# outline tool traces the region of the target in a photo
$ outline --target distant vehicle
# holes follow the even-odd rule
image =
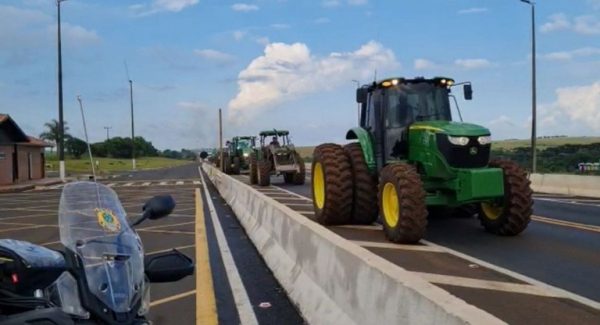
[[[250,165],[250,180],[252,184],[257,184],[261,186],[270,186],[270,175],[283,175],[285,183],[300,185],[305,184],[305,165],[301,157],[289,139],[289,131],[283,130],[274,130],[260,131],[260,147],[253,150],[249,157]],[[271,137],[272,141],[267,145],[265,141],[267,137]]]

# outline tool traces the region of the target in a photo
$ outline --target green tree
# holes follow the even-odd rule
[[[87,152],[87,146],[86,142],[80,139],[75,137],[69,136],[65,143],[65,148],[69,155],[74,158],[79,159],[83,154]]]
[[[60,152],[59,144],[58,143],[60,124],[55,118],[53,120],[44,124],[46,131],[42,132],[39,136],[40,139],[48,141],[53,142],[57,148],[57,151]],[[64,127],[64,135],[66,140],[69,135],[68,132],[69,128],[66,121],[63,121]],[[53,147],[50,151],[52,152]]]

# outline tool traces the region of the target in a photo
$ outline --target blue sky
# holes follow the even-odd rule
[[[65,115],[74,135],[83,137],[83,130],[76,95],[82,95],[91,141],[99,141],[107,136],[103,126],[111,126],[111,136],[130,135],[129,99],[125,60],[134,83],[136,133],[149,139],[160,149],[196,148],[217,145],[217,109],[223,108],[224,132],[226,137],[239,133],[255,133],[264,128],[288,128],[296,145],[310,145],[328,141],[342,141],[346,130],[356,124],[355,79],[365,83],[373,79],[375,69],[379,77],[448,75],[459,81],[473,81],[475,100],[465,103],[459,90],[458,97],[463,119],[490,127],[495,139],[528,137],[531,102],[530,47],[530,7],[517,0],[255,0],[249,1],[209,0],[69,0],[62,3]],[[538,134],[599,135],[600,128],[600,0],[538,0],[536,26],[538,42]],[[44,122],[57,117],[56,8],[54,0],[0,0],[0,112],[10,114],[28,134],[39,135]]]

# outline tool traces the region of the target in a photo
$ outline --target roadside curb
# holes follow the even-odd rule
[[[59,180],[60,181],[55,181],[42,184],[36,184],[18,185],[12,188],[0,188],[0,193],[4,194],[5,193],[17,193],[46,187],[63,183],[63,182]]]

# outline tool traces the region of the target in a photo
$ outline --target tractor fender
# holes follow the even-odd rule
[[[361,127],[356,127],[349,130],[346,135],[346,140],[353,140],[357,139],[361,146],[366,163],[370,172],[373,173],[377,170],[374,154],[373,145],[370,133],[365,129]]]

